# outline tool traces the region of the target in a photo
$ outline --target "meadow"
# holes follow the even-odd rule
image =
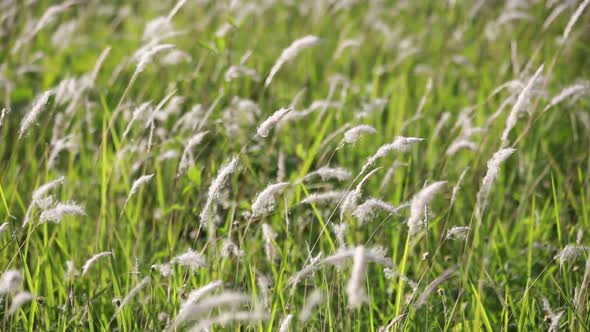
[[[590,0],[423,1],[347,0],[182,0],[178,1],[0,0],[0,331],[589,331],[590,322]]]

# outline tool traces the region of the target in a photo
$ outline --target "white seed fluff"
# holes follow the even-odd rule
[[[431,184],[419,191],[412,199],[410,206],[410,216],[408,220],[408,225],[410,236],[412,236],[419,232],[422,228],[423,224],[422,222],[424,217],[426,207],[438,192],[440,192],[446,185],[447,181],[439,181]]]
[[[54,90],[48,90],[35,99],[32,105],[31,109],[24,117],[21,122],[18,139],[20,139],[31,125],[35,122],[43,110],[44,106],[48,103],[50,97],[54,94]]]
[[[265,87],[268,87],[276,74],[285,63],[291,60],[296,57],[299,53],[305,49],[312,47],[316,45],[320,42],[320,38],[312,35],[308,35],[294,41],[290,46],[283,50],[280,56],[272,67],[270,72],[265,81]]]
[[[82,276],[86,275],[89,270],[94,264],[96,261],[102,257],[112,255],[112,252],[108,251],[109,252],[102,252],[94,255],[89,259],[86,261],[82,267]]]
[[[221,191],[225,185],[230,175],[237,170],[239,164],[239,160],[237,156],[234,156],[230,162],[221,167],[216,177],[211,184],[208,191],[208,196],[204,207],[200,214],[200,218],[201,224],[207,224],[207,223],[211,216],[211,211],[214,203],[219,197]]]
[[[349,301],[349,308],[354,309],[360,307],[367,299],[364,283],[367,267],[365,251],[364,247],[358,245],[354,251],[352,272],[346,287],[346,291]]]
[[[362,168],[361,173],[363,173],[379,159],[385,156],[392,151],[399,151],[403,152],[408,150],[410,146],[415,144],[424,140],[423,138],[409,137],[398,136],[392,143],[386,144],[380,147],[375,154],[370,157],[365,163]]]
[[[487,163],[487,172],[482,182],[482,185],[477,195],[477,202],[475,212],[477,218],[482,218],[483,210],[486,208],[488,199],[489,193],[494,182],[498,175],[501,165],[509,156],[513,154],[516,150],[512,148],[505,148],[497,151]]]
[[[40,216],[40,224],[48,222],[56,223],[60,223],[63,218],[67,216],[75,216],[73,215],[81,216],[85,216],[86,214],[85,210],[80,206],[74,202],[65,202],[67,203],[60,202],[54,207],[48,210],[43,211]]]
[[[11,304],[8,310],[7,315],[10,316],[14,315],[20,307],[27,303],[31,301],[35,298],[33,294],[29,293],[30,292],[23,291],[15,295],[11,302]]]
[[[255,200],[252,205],[252,217],[255,218],[265,215],[271,212],[274,208],[276,204],[276,196],[281,194],[289,184],[288,182],[280,182],[268,186],[261,192],[257,196]]]
[[[288,113],[293,110],[290,108],[281,108],[276,111],[269,117],[261,123],[257,130],[257,135],[263,138],[269,137],[270,130],[274,128],[283,118]]]
[[[194,271],[200,268],[208,267],[207,266],[205,259],[203,255],[189,248],[186,252],[179,255],[173,258],[170,263],[175,264],[182,266],[189,267]]]
[[[22,274],[19,270],[12,269],[5,272],[0,279],[0,295],[4,295],[4,294],[16,292],[20,290],[23,279]]]

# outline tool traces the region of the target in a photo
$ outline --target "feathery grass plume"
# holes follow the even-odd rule
[[[8,112],[6,108],[2,108],[2,110],[0,116],[0,129],[2,128],[4,121],[5,118]]]
[[[509,134],[516,124],[518,119],[519,115],[524,111],[528,104],[532,93],[533,87],[536,82],[539,78],[544,68],[544,65],[541,65],[533,75],[522,89],[518,95],[517,99],[513,106],[509,115],[506,121],[505,128],[503,132],[501,138],[503,148],[508,145]]]
[[[151,278],[149,276],[144,278],[136,285],[136,286],[131,289],[128,293],[121,301],[113,317],[114,319],[121,310],[127,304],[150,282]]]
[[[578,7],[574,13],[571,17],[565,29],[564,30],[562,37],[562,42],[564,42],[568,39],[569,35],[575,24],[585,9],[590,3],[590,0],[584,0]]]
[[[216,316],[201,321],[192,327],[188,332],[195,332],[208,331],[214,325],[219,325],[223,327],[235,322],[243,322],[253,323],[267,320],[271,317],[267,312],[259,311],[231,311],[227,312],[224,312]]]
[[[363,302],[368,300],[364,286],[364,282],[367,269],[367,264],[365,252],[365,248],[361,246],[357,246],[354,251],[352,272],[346,287],[346,291],[349,301],[349,306],[351,309],[355,309],[361,306]]]
[[[340,167],[333,168],[325,166],[307,174],[303,179],[303,181],[307,180],[317,175],[321,178],[322,181],[326,181],[332,179],[340,181],[344,181],[349,179],[353,176],[349,171],[344,168]]]
[[[372,249],[364,249],[365,259],[369,262],[377,263],[389,267],[394,267],[390,259],[384,256],[384,254],[380,249],[379,251]],[[336,265],[349,258],[353,258],[355,254],[355,249],[353,248],[339,250],[334,254],[325,258],[323,261],[324,264]]]
[[[134,55],[134,59],[136,62],[136,69],[134,75],[136,75],[144,71],[148,64],[152,62],[154,57],[159,53],[174,49],[177,46],[170,44],[152,44],[154,43],[141,47]]]
[[[270,72],[265,81],[265,87],[269,86],[273,78],[283,65],[297,56],[302,50],[315,46],[320,42],[320,38],[312,35],[308,35],[294,41],[290,46],[283,50],[280,56],[272,67]]]
[[[282,194],[286,187],[291,184],[288,182],[281,182],[269,185],[261,192],[257,196],[255,200],[252,205],[252,218],[257,218],[269,214],[274,208],[276,204],[276,196]]]
[[[306,298],[298,317],[300,322],[304,323],[310,319],[312,315],[315,308],[321,304],[323,300],[323,296],[320,290],[314,288],[314,291]]]
[[[402,320],[407,314],[402,314],[393,318],[386,326],[382,326],[378,328],[377,332],[389,332],[393,331],[394,326]]]
[[[286,165],[285,154],[282,149],[281,151],[280,149],[277,160],[277,181],[282,182],[283,182],[286,177]]]
[[[427,303],[429,297],[438,287],[452,276],[458,269],[460,265],[455,265],[445,270],[434,280],[427,286],[419,297],[416,301],[415,306],[417,309],[421,307]]]
[[[209,283],[197,289],[192,290],[188,295],[187,299],[182,303],[177,317],[182,317],[183,310],[189,306],[195,304],[201,300],[202,298],[216,289],[222,286],[222,281],[218,280]]]
[[[9,229],[10,225],[10,222],[5,222],[1,225],[0,226],[0,235],[2,234]]]
[[[239,258],[243,257],[246,253],[238,247],[233,240],[232,240],[228,238],[223,241],[220,255],[225,258],[228,258],[232,256]]]
[[[257,129],[257,135],[263,138],[268,137],[270,130],[274,128],[281,120],[285,115],[293,110],[292,108],[281,108],[276,111],[269,117],[264,121],[263,121]]]
[[[553,311],[547,298],[543,296],[542,299],[542,306],[546,316],[550,321],[551,323],[548,329],[548,332],[558,332],[559,330],[559,323],[562,317],[565,312],[565,310],[558,312],[557,313]]]
[[[544,111],[546,111],[550,108],[562,102],[567,99],[574,100],[583,95],[590,93],[590,81],[582,81],[566,87],[560,91],[557,95],[552,98],[549,104],[545,107]]]
[[[319,149],[319,150],[323,150],[326,146],[326,145],[332,141],[339,135],[349,129],[351,125],[350,123],[346,123],[328,135],[326,137],[321,143]]]
[[[466,239],[471,228],[466,226],[455,226],[448,230],[445,239],[448,240],[456,240],[460,239],[462,240]]]
[[[32,197],[33,202],[37,202],[41,201],[45,198],[46,198],[50,191],[54,189],[63,184],[63,183],[65,179],[64,175],[59,177],[43,185],[38,188],[33,192]]]
[[[77,137],[70,135],[58,139],[52,140],[51,147],[51,151],[47,159],[47,167],[50,169],[54,168],[56,163],[58,159],[59,154],[63,151],[74,151],[78,148],[79,144],[77,142]]]
[[[10,316],[14,315],[20,307],[27,303],[31,301],[35,298],[33,294],[32,294],[28,292],[24,291],[16,294],[13,298],[11,302],[11,304],[7,312],[7,315]]]
[[[412,198],[410,206],[410,216],[408,220],[408,225],[410,236],[414,236],[422,229],[423,225],[423,220],[426,206],[427,206],[437,193],[441,191],[446,185],[448,181],[439,181],[431,184],[421,190]]]
[[[361,225],[373,218],[377,210],[382,210],[388,212],[386,213],[394,214],[398,213],[396,208],[390,204],[384,201],[379,199],[372,198],[367,200],[363,203],[357,206],[355,210],[353,211],[352,216],[356,218],[360,226]]]
[[[244,293],[231,291],[226,291],[214,296],[208,297],[202,300],[191,300],[191,302],[184,302],[173,324],[168,331],[173,331],[175,327],[184,322],[199,320],[202,317],[210,314],[213,309],[227,307],[232,308],[247,303],[252,302],[252,298]]]
[[[238,78],[243,77],[247,77],[256,82],[260,81],[260,77],[255,69],[249,68],[245,66],[241,65],[233,65],[228,68],[224,75],[225,82],[230,82]]]
[[[74,202],[60,202],[54,207],[50,209],[43,211],[40,216],[40,224],[49,222],[56,223],[60,223],[63,218],[67,216],[75,216],[73,215],[81,216],[85,216],[86,214],[85,210],[81,206]]]
[[[179,163],[177,175],[184,174],[188,169],[194,165],[194,158],[192,154],[192,149],[201,143],[206,135],[208,134],[208,131],[204,131],[196,134],[191,137],[187,142],[184,149]]]
[[[348,192],[340,206],[340,219],[343,220],[346,214],[351,213],[356,209],[358,200],[361,196],[362,192],[362,189],[364,185],[372,175],[382,168],[379,167],[374,169],[370,172],[366,174],[362,180],[358,183],[354,190]]]
[[[360,174],[362,174],[379,159],[385,156],[392,151],[398,151],[405,152],[413,145],[424,140],[423,138],[409,137],[397,136],[392,143],[386,144],[380,147],[375,154],[370,157],[365,163],[362,168]]]
[[[460,138],[455,140],[454,140],[448,148],[446,152],[446,156],[451,156],[455,155],[458,151],[462,149],[466,149],[472,151],[476,151],[477,149],[477,144],[467,139]]]
[[[450,206],[453,206],[454,202],[455,202],[456,196],[465,177],[469,169],[469,167],[467,167],[461,174],[457,182],[453,188],[452,190],[452,194],[450,204]]]
[[[289,332],[291,323],[293,318],[293,314],[289,314],[283,318],[280,323],[278,332]]]
[[[554,259],[559,261],[560,267],[560,268],[563,267],[563,264],[576,258],[583,255],[588,249],[589,247],[585,246],[568,244],[565,248],[561,250],[558,254],[554,256]]]
[[[112,252],[108,251],[105,252],[97,253],[87,260],[82,267],[82,276],[86,275],[91,267],[95,264],[97,260],[103,257],[112,255]]]
[[[134,108],[132,115],[132,117],[128,124],[123,134],[123,138],[126,138],[131,129],[133,125],[137,120],[142,119],[146,120],[146,126],[148,125],[148,121],[147,118],[149,114],[152,110],[151,101],[149,102],[145,102]]]
[[[322,266],[323,263],[322,258],[322,251],[315,256],[316,257],[311,256],[308,263],[300,270],[288,279],[288,285],[295,287],[300,280],[310,275],[313,275],[315,271],[319,270]]]
[[[16,292],[20,290],[23,279],[22,273],[19,270],[11,269],[5,272],[0,279],[0,295]]]
[[[74,262],[70,260],[69,260],[67,261],[66,262],[66,271],[64,277],[65,280],[70,281],[76,278],[80,273],[76,268]]]
[[[151,173],[153,174],[149,174],[141,176],[134,181],[131,188],[129,193],[125,201],[124,206],[125,207],[132,196],[136,194],[139,189],[146,184],[151,181],[151,180],[155,174],[156,173]]]
[[[21,139],[24,134],[28,129],[37,119],[43,110],[45,106],[48,102],[50,97],[54,94],[54,90],[51,89],[44,92],[34,100],[32,104],[31,109],[23,118],[20,126],[18,138]]]
[[[334,53],[334,58],[336,59],[340,58],[344,50],[350,48],[357,48],[361,46],[362,40],[361,38],[355,38],[351,39],[347,39],[343,40],[339,43],[337,48],[335,52]]]
[[[173,274],[173,270],[171,264],[167,263],[162,263],[164,264],[153,264],[150,268],[151,270],[155,270],[159,272],[162,277],[166,278],[172,275]]]
[[[238,156],[234,156],[231,161],[222,166],[218,173],[216,177],[212,182],[209,188],[208,192],[208,196],[204,207],[200,214],[200,220],[202,225],[205,225],[211,217],[211,214],[214,202],[219,199],[219,196],[228,179],[231,174],[237,170],[239,163]]]
[[[276,232],[267,224],[263,222],[262,227],[263,239],[265,244],[264,249],[266,257],[270,261],[274,261],[278,256],[277,250],[275,247],[274,243],[273,243],[277,236]]]
[[[337,148],[337,150],[341,148],[345,145],[354,143],[359,140],[362,135],[369,134],[376,134],[377,130],[373,127],[368,125],[359,125],[349,129],[345,132],[342,140]]]
[[[348,192],[342,191],[327,191],[329,192],[313,193],[308,195],[305,199],[301,200],[300,204],[316,204],[326,202],[338,202],[348,194]]]
[[[347,224],[345,223],[341,223],[339,224],[332,224],[332,227],[338,243],[338,245],[340,249],[344,249],[346,246],[346,238],[345,240],[346,234]]]
[[[271,301],[269,290],[271,287],[271,283],[269,278],[265,275],[261,273],[257,272],[258,276],[257,274],[256,280],[257,288],[258,289],[260,293],[258,296],[258,300],[259,300],[262,307],[267,308],[269,307],[270,299]]]
[[[477,195],[477,201],[475,210],[475,214],[477,218],[481,218],[484,211],[487,205],[488,198],[491,188],[497,177],[500,169],[501,164],[511,155],[517,150],[510,148],[506,148],[497,151],[487,163],[487,172],[482,182],[482,185]]]
[[[176,264],[181,266],[190,267],[194,271],[198,270],[198,268],[202,268],[207,267],[206,261],[204,256],[198,252],[194,251],[190,247],[186,252],[174,257],[170,262],[172,264]]]

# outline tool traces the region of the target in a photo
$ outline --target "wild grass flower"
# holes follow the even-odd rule
[[[455,226],[453,227],[447,231],[445,239],[450,240],[462,240],[466,239],[471,229],[470,227],[464,226]]]
[[[550,108],[568,99],[570,100],[574,100],[578,98],[583,95],[590,93],[590,81],[582,81],[566,87],[562,90],[550,100],[549,104],[545,107],[544,111],[546,111]]]
[[[506,121],[505,128],[503,132],[501,138],[503,148],[508,145],[509,134],[516,124],[519,116],[525,109],[528,105],[533,91],[534,86],[544,69],[544,65],[541,65],[533,75],[522,89],[518,95],[517,99],[513,106],[509,115]]]
[[[267,312],[259,311],[226,311],[218,315],[201,321],[193,326],[188,332],[194,332],[209,331],[212,325],[216,325],[225,326],[231,323],[237,322],[248,323],[253,323],[267,320],[271,317]]]
[[[268,137],[270,130],[274,128],[288,113],[293,110],[290,108],[281,108],[276,111],[269,117],[261,123],[257,130],[257,135],[263,138]]]
[[[421,295],[417,299],[415,304],[416,308],[419,308],[427,303],[429,296],[443,283],[451,277],[458,270],[459,266],[455,265],[445,270],[434,280],[425,288]]]
[[[124,306],[125,306],[144,288],[148,285],[151,280],[150,276],[143,278],[138,284],[131,289],[128,293],[121,301],[114,315],[114,317],[122,310]]]
[[[238,247],[233,240],[232,240],[228,238],[223,241],[221,251],[221,256],[225,258],[228,258],[232,256],[239,258],[243,257],[246,253]]]
[[[346,247],[346,234],[347,224],[345,223],[341,223],[337,224],[332,224],[332,226],[338,245],[339,248],[342,249]]]
[[[343,220],[345,216],[349,213],[351,213],[356,209],[358,201],[362,194],[362,189],[370,177],[376,173],[381,168],[377,168],[366,174],[363,178],[357,185],[354,190],[348,192],[340,206],[340,219]]]
[[[288,314],[280,321],[278,332],[289,332],[291,323],[293,318],[293,316],[292,314]]]
[[[35,296],[28,292],[24,291],[16,294],[13,298],[11,302],[11,304],[7,312],[7,315],[10,316],[14,315],[18,310],[21,307],[25,304],[31,301],[35,298]]]
[[[303,323],[307,322],[311,317],[315,308],[321,304],[323,300],[323,296],[321,292],[317,289],[316,289],[307,296],[299,314],[299,321]]]
[[[18,270],[12,269],[8,269],[0,278],[0,295],[16,292],[20,290],[23,280],[22,273]]]
[[[364,247],[359,246],[354,249],[353,265],[350,277],[346,286],[346,292],[348,296],[349,304],[349,308],[354,309],[360,307],[362,303],[368,300],[367,297],[364,284],[365,277],[367,270],[367,262]]]
[[[209,188],[206,202],[200,214],[200,219],[202,225],[206,224],[211,217],[212,209],[215,202],[220,196],[221,191],[225,185],[228,180],[229,176],[233,173],[238,170],[239,161],[238,156],[234,156],[228,163],[221,167],[217,174],[216,178],[213,180]]]
[[[112,252],[108,251],[104,252],[101,252],[94,255],[86,261],[82,267],[82,276],[85,276],[88,272],[91,267],[96,263],[96,261],[103,257],[110,256],[112,255]]]
[[[276,232],[272,229],[270,225],[263,223],[262,226],[263,239],[265,244],[264,249],[266,257],[269,261],[273,261],[278,257],[278,253],[276,248],[273,242],[274,242],[277,236]]]
[[[560,267],[563,267],[563,264],[585,254],[588,250],[588,246],[574,245],[569,244],[556,255],[554,257],[555,260],[559,261]]]
[[[363,173],[370,167],[379,159],[385,157],[389,152],[396,151],[405,152],[413,145],[424,140],[423,138],[410,137],[406,137],[398,136],[392,143],[386,144],[381,146],[374,155],[371,156],[364,164],[360,173]]]
[[[414,236],[422,229],[423,225],[423,221],[425,210],[427,206],[437,193],[441,191],[446,185],[448,181],[439,181],[431,184],[421,190],[412,198],[410,206],[410,216],[407,222],[410,236]]]
[[[477,218],[481,218],[484,211],[487,205],[488,197],[491,190],[492,186],[496,179],[499,173],[501,164],[511,155],[517,150],[510,148],[506,148],[497,151],[487,163],[487,171],[477,195],[477,201],[475,210],[475,214]]]
[[[322,181],[327,181],[333,179],[340,181],[344,181],[349,179],[353,176],[349,171],[344,168],[340,167],[333,168],[326,166],[324,166],[316,170],[307,174],[303,179],[304,181],[309,179],[315,176],[319,176]]]
[[[194,272],[200,268],[204,268],[207,267],[206,261],[204,256],[200,253],[193,250],[193,249],[189,248],[186,252],[174,257],[170,262],[172,264],[176,264],[182,266],[191,268]]]
[[[279,182],[268,186],[261,192],[257,196],[255,200],[252,205],[252,218],[257,218],[268,214],[274,210],[276,203],[276,196],[282,194],[285,189],[291,184],[287,182]]]
[[[290,46],[283,50],[280,56],[272,67],[270,72],[265,81],[265,87],[268,87],[276,74],[285,63],[295,58],[299,53],[305,49],[309,48],[316,45],[320,42],[320,38],[312,35],[308,35],[294,41]]]
[[[568,38],[575,24],[582,14],[586,7],[590,4],[590,0],[584,0],[584,1],[580,3],[580,4],[572,16],[571,16],[569,21],[564,30],[562,37],[562,42],[565,42]]]
[[[152,173],[152,174],[143,175],[136,179],[133,183],[129,193],[124,204],[124,206],[126,206],[131,197],[137,193],[141,187],[149,183],[155,174],[156,173]]]
[[[208,131],[204,131],[196,134],[191,137],[187,142],[183,151],[179,164],[177,175],[183,174],[191,167],[194,165],[194,159],[192,151],[196,146],[200,144],[208,133]]]
[[[360,125],[349,129],[344,133],[344,136],[337,149],[339,149],[347,144],[352,144],[359,140],[361,136],[371,134],[377,133],[375,128],[368,125]]]
[[[45,106],[48,102],[50,97],[55,93],[54,90],[47,90],[35,99],[32,104],[31,109],[22,119],[19,131],[18,138],[21,139],[22,137],[29,128],[37,119],[43,110]]]
[[[309,194],[305,199],[301,200],[300,204],[316,204],[326,202],[338,202],[344,197],[349,194],[348,192],[340,191],[327,191],[329,192],[313,193]]]
[[[379,199],[371,198],[356,207],[352,214],[352,216],[356,218],[360,226],[367,221],[371,220],[374,216],[377,210],[382,210],[390,214],[397,214],[398,210],[392,205],[384,201]]]
[[[43,211],[40,216],[40,224],[49,222],[56,223],[60,223],[63,218],[67,216],[85,216],[86,214],[85,210],[81,206],[74,202],[60,202],[52,208],[47,210]]]
[[[173,273],[173,269],[171,264],[167,263],[162,263],[164,264],[155,264],[151,266],[151,270],[157,270],[160,274],[162,277],[166,278],[170,277]]]
[[[74,262],[70,260],[66,261],[66,271],[64,277],[65,280],[70,281],[74,279],[79,276],[80,273],[75,266]]]

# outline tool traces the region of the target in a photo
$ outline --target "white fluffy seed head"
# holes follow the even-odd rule
[[[20,139],[31,125],[35,122],[43,110],[43,109],[48,102],[50,97],[54,94],[54,90],[48,90],[43,93],[33,101],[31,109],[25,116],[22,120],[20,126],[18,138]]]
[[[465,240],[467,237],[471,228],[466,226],[455,226],[448,230],[446,235],[446,239],[449,240]]]
[[[205,259],[203,255],[189,248],[186,252],[179,255],[173,258],[170,262],[172,264],[179,264],[177,265],[188,267],[195,271],[201,268],[207,267]]]
[[[359,140],[362,135],[370,134],[374,134],[378,132],[376,130],[374,127],[367,125],[360,125],[352,128],[348,130],[344,133],[344,136],[340,144],[340,147],[346,144],[351,144]]]
[[[563,249],[556,255],[555,255],[554,259],[559,261],[561,268],[563,264],[576,258],[583,255],[588,249],[588,247],[587,246],[575,245],[568,245]]]
[[[402,152],[406,151],[413,145],[424,140],[423,138],[409,137],[398,136],[392,143],[386,144],[380,147],[375,154],[370,157],[362,167],[361,173],[363,173],[379,159],[385,156],[392,151],[398,151]]]
[[[281,194],[289,184],[288,182],[280,182],[268,186],[261,192],[257,196],[255,200],[252,205],[252,218],[256,218],[267,214],[271,212],[274,208],[276,204],[276,196]]]
[[[360,226],[366,222],[366,221],[370,221],[374,216],[377,210],[382,210],[388,213],[393,214],[397,214],[397,209],[390,204],[384,201],[379,199],[372,198],[367,200],[363,203],[357,206],[355,210],[353,211],[352,216],[356,218]]]
[[[82,267],[82,276],[86,275],[91,267],[92,267],[97,260],[103,257],[107,256],[112,255],[112,252],[108,251],[109,252],[103,252],[96,254],[86,261]]]
[[[65,179],[62,175],[54,180],[51,181],[41,186],[34,191],[32,195],[32,200],[35,202],[39,201],[46,197],[50,191],[61,185],[64,181]]]
[[[85,216],[86,214],[85,210],[81,206],[74,202],[60,202],[54,207],[48,210],[43,211],[40,216],[40,224],[49,222],[56,223],[60,223],[63,218],[67,216],[75,216],[73,215],[81,216]]]
[[[283,318],[280,323],[278,332],[289,332],[289,329],[292,321],[293,315],[291,314],[289,314]]]
[[[487,163],[487,172],[482,182],[482,185],[477,195],[477,202],[475,212],[477,218],[482,218],[483,210],[486,208],[488,199],[489,193],[494,182],[498,175],[501,165],[509,156],[513,154],[516,150],[512,148],[505,148],[497,151]]]
[[[8,310],[7,315],[10,316],[14,315],[20,307],[27,303],[31,301],[35,298],[33,294],[29,293],[30,292],[22,291],[24,292],[20,292],[13,297],[10,307]]]
[[[349,171],[344,168],[340,167],[333,168],[325,166],[307,174],[304,178],[304,180],[310,179],[315,176],[319,176],[323,182],[332,179],[340,181],[344,181],[349,179],[353,176]]]
[[[501,139],[503,146],[507,146],[510,132],[516,124],[519,116],[525,109],[529,103],[533,88],[536,82],[544,69],[544,65],[541,65],[529,80],[525,86],[520,92],[516,101],[506,121],[505,128],[502,134]]]
[[[288,113],[293,110],[290,108],[281,108],[276,111],[262,123],[260,125],[257,130],[257,135],[263,138],[269,137],[270,130],[274,128],[283,118]]]
[[[16,292],[20,290],[23,280],[22,273],[18,270],[12,269],[5,272],[0,279],[0,295]]]
[[[446,185],[447,181],[439,181],[431,184],[419,191],[412,199],[410,206],[410,216],[408,220],[408,224],[410,236],[417,234],[421,229],[423,225],[423,220],[426,206],[427,206],[437,193],[441,191]]]
[[[299,315],[299,321],[303,323],[309,320],[313,313],[314,309],[322,303],[323,299],[322,293],[316,288],[306,299],[302,308]]]
[[[127,199],[125,203],[126,204],[133,195],[136,194],[139,189],[146,184],[149,183],[155,174],[154,173],[150,174],[141,176],[133,182],[132,186],[128,195]]]
[[[300,204],[314,204],[328,202],[337,202],[347,195],[347,192],[341,191],[327,191],[329,192],[313,193],[311,194],[301,201]]]
[[[349,308],[354,309],[360,307],[367,299],[364,283],[367,267],[367,262],[365,252],[365,247],[359,246],[354,249],[353,264],[351,275],[346,287],[346,291],[349,301]]]
[[[243,257],[245,255],[244,251],[239,248],[235,243],[234,241],[228,238],[223,241],[221,251],[221,256],[225,258],[228,258],[233,256],[239,258]]]
[[[212,182],[209,188],[208,192],[208,196],[204,207],[200,214],[200,220],[202,225],[206,224],[210,218],[214,202],[217,200],[230,175],[235,172],[238,168],[239,162],[238,156],[234,156],[230,162],[221,167],[216,177]]]
[[[280,56],[272,67],[270,72],[265,81],[265,87],[268,87],[276,74],[285,63],[291,60],[296,57],[299,53],[305,49],[309,48],[316,45],[320,42],[320,38],[312,35],[308,35],[294,41],[290,46],[283,50]]]

